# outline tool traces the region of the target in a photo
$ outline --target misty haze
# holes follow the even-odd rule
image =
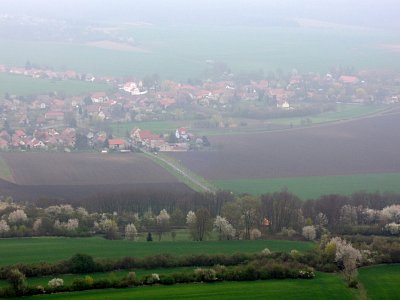
[[[398,1],[292,0],[220,0],[110,1],[88,0],[1,0],[0,12],[0,298],[89,299],[397,299],[400,292],[400,61],[400,5]]]

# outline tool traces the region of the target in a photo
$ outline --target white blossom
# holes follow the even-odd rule
[[[302,229],[302,234],[307,240],[311,240],[311,241],[315,240],[316,236],[316,230],[315,226],[311,225],[309,226],[304,226]]]
[[[87,217],[89,215],[86,209],[82,207],[78,207],[76,210],[76,213],[81,216],[83,217]]]
[[[64,283],[63,279],[59,278],[55,278],[51,279],[48,283],[48,286],[54,288],[60,287],[64,285]]]
[[[126,225],[125,230],[125,238],[129,240],[135,240],[138,234],[136,227],[133,223]]]
[[[10,229],[10,228],[6,221],[4,220],[0,220],[0,234],[8,232]]]
[[[353,247],[351,243],[339,237],[335,237],[330,240],[326,247],[328,247],[333,244],[335,244],[336,249],[335,256],[335,261],[339,263],[343,263],[345,259],[352,261],[356,264],[360,263],[362,259],[362,257],[361,252],[357,249]]]
[[[270,252],[269,248],[266,248],[262,250],[261,253],[265,255],[270,255],[271,254],[271,250]]]
[[[196,215],[193,211],[190,211],[187,213],[186,220],[187,225],[192,226],[195,224],[196,224],[197,220]]]
[[[220,234],[220,238],[230,239],[234,237],[235,237],[236,231],[232,225],[231,225],[227,219],[220,216],[217,216],[214,222],[213,227],[214,227],[214,231],[218,232]]]
[[[156,218],[156,220],[157,224],[161,225],[165,225],[169,223],[170,217],[170,216],[166,210],[164,209],[162,209],[159,214]]]
[[[385,229],[391,234],[394,235],[398,235],[400,232],[400,224],[398,224],[393,222],[385,225]]]
[[[261,231],[259,229],[255,228],[254,228],[250,230],[250,239],[253,240],[259,239],[261,236]]]
[[[72,206],[68,204],[66,205],[61,205],[51,206],[45,209],[45,213],[55,216],[67,216],[65,217],[71,216],[74,212],[74,210]]]
[[[40,228],[42,224],[42,220],[43,219],[39,218],[35,220],[32,227],[35,232],[39,231],[39,227]]]
[[[328,219],[326,215],[324,213],[320,212],[319,212],[316,218],[316,224],[323,227],[327,225],[328,223]]]
[[[69,231],[73,231],[77,229],[79,226],[79,220],[77,219],[70,219],[66,222],[61,222],[58,220],[55,221],[54,226],[56,229],[60,229]]]
[[[381,214],[381,219],[385,222],[393,222],[400,223],[400,205],[390,205],[392,206],[388,206],[382,209]]]
[[[12,224],[15,224],[24,222],[28,220],[26,213],[21,208],[10,213],[8,217],[8,221]]]

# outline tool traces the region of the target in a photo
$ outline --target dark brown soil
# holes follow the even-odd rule
[[[171,154],[192,170],[209,179],[272,178],[306,176],[345,175],[363,173],[383,173],[400,172],[400,114],[393,114],[362,119],[344,123],[276,132],[269,132],[253,134],[231,135],[208,137],[216,151],[177,153]]]
[[[7,163],[13,174],[15,183],[22,185],[104,185],[146,183],[177,182],[176,178],[159,166],[141,154],[110,154],[88,153],[34,153],[30,152],[22,153],[17,153],[3,153],[2,156]]]

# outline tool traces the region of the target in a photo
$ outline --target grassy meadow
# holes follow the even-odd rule
[[[284,251],[288,252],[294,249],[299,251],[303,251],[314,248],[314,244],[309,242],[302,242],[278,240],[264,240],[248,241],[244,240],[234,241],[209,241],[199,242],[187,241],[136,242],[125,240],[106,240],[100,237],[88,238],[39,237],[41,238],[24,238],[0,239],[0,265],[8,265],[18,263],[30,263],[47,261],[52,262],[69,258],[77,253],[83,253],[102,258],[117,258],[127,256],[138,257],[142,257],[165,253],[176,255],[185,255],[207,253],[214,253],[231,254],[239,252],[256,253],[268,248],[272,251]]]
[[[87,300],[94,299],[168,299],[242,299],[344,299],[356,299],[353,293],[346,287],[344,282],[338,275],[332,274],[317,273],[316,279],[310,280],[275,280],[248,282],[229,282],[206,284],[183,284],[171,286],[155,286],[116,290],[116,289],[89,291],[28,297],[26,299],[83,299]]]
[[[285,187],[291,192],[303,199],[316,198],[325,194],[336,194],[349,195],[355,192],[361,191],[372,192],[391,192],[400,193],[400,173],[393,174],[364,174],[340,176],[320,176],[304,177],[282,178],[252,179],[228,180],[216,180],[212,182],[218,187],[222,189],[230,190],[236,193],[248,193],[256,195],[280,191]]]
[[[304,72],[313,71],[327,72],[333,66],[351,66],[357,68],[383,68],[400,69],[399,53],[382,48],[383,44],[398,44],[398,36],[392,33],[376,31],[337,29],[288,28],[272,27],[245,27],[187,26],[183,27],[173,26],[130,26],[121,24],[125,33],[129,33],[137,42],[138,49],[125,50],[101,48],[82,43],[40,42],[29,41],[1,40],[0,45],[2,52],[2,64],[23,65],[28,61],[35,64],[51,66],[57,69],[65,68],[102,75],[129,76],[129,75],[140,76],[157,73],[166,78],[185,80],[189,78],[204,77],[208,60],[225,62],[236,72],[258,70],[262,69],[266,72],[281,69],[290,71],[294,68]]]
[[[400,264],[394,265],[384,265],[367,267],[359,269],[359,279],[365,287],[369,299],[388,299],[399,299],[400,289]]]
[[[2,96],[6,93],[11,95],[24,96],[36,94],[61,93],[67,95],[80,95],[100,91],[106,91],[110,89],[110,86],[103,84],[87,82],[75,80],[56,80],[32,78],[25,76],[0,73],[0,95]]]

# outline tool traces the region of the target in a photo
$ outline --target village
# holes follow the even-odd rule
[[[169,121],[192,120],[196,127],[208,129],[243,126],[243,119],[254,119],[299,116],[307,116],[314,113],[335,110],[336,103],[375,104],[394,104],[399,102],[400,94],[398,87],[400,83],[400,74],[382,73],[375,71],[364,71],[356,72],[345,69],[335,69],[324,75],[314,73],[300,74],[295,70],[287,74],[275,74],[255,79],[250,76],[237,76],[225,71],[208,80],[183,83],[167,80],[162,80],[156,75],[142,79],[126,78],[100,77],[90,74],[80,74],[73,70],[57,71],[37,67],[27,63],[26,67],[11,67],[0,64],[0,72],[16,76],[25,76],[39,80],[46,79],[59,81],[72,80],[100,83],[105,85],[105,90],[77,96],[61,95],[54,93],[25,96],[18,96],[8,93],[1,95],[0,110],[1,121],[0,142],[0,149],[4,151],[17,150],[55,151],[94,150],[103,152],[114,151],[132,151],[141,148],[153,151],[184,151],[204,149],[210,146],[206,136],[193,134],[192,128],[178,127],[173,131],[158,133],[143,129],[136,125],[148,121]],[[136,124],[124,132],[124,136],[114,134],[111,124],[129,124],[131,121]]]

